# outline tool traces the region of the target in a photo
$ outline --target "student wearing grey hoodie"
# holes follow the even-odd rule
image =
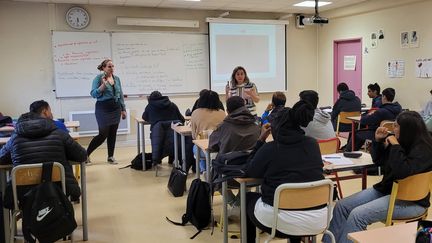
[[[319,100],[318,93],[313,90],[305,90],[299,93],[300,99],[309,103],[314,107],[315,111],[313,120],[309,123],[307,127],[300,127],[305,131],[305,135],[314,138],[318,140],[323,140],[333,138],[336,136],[331,121],[331,115],[323,111],[317,107]]]

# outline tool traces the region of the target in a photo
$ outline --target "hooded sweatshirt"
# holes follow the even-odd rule
[[[360,112],[361,110],[361,102],[360,100],[351,89],[340,93],[340,97],[339,98],[334,105],[332,110],[331,117],[331,118],[335,128],[336,126],[337,118],[340,112],[351,112],[356,111]],[[340,127],[340,131],[344,132],[346,131],[350,131],[351,129],[351,125],[349,124],[350,125],[341,124]]]
[[[318,140],[323,140],[333,138],[336,136],[331,122],[331,118],[330,114],[325,112],[318,108],[315,111],[315,112],[313,120],[309,123],[307,127],[301,128],[305,131],[305,135],[314,138]]]
[[[162,96],[157,98],[148,100],[148,103],[142,116],[142,119],[146,121],[151,123],[151,127],[156,123],[160,121],[169,121],[178,120],[183,123],[185,121],[177,106],[172,102],[171,102],[167,96]]]
[[[205,130],[215,130],[219,124],[223,121],[226,115],[224,111],[219,109],[218,110],[214,110],[206,108],[199,108],[192,112],[191,118],[192,138],[195,139],[200,139],[199,134]]]
[[[5,164],[12,162],[14,166],[25,164],[41,163],[48,162],[59,162],[64,166],[66,178],[66,187],[68,195],[77,197],[81,194],[77,182],[73,174],[72,167],[68,161],[84,162],[87,158],[87,154],[85,149],[76,142],[66,133],[58,129],[52,120],[43,118],[34,113],[26,113],[20,117],[16,125],[16,132],[0,151],[0,163]]]
[[[361,125],[367,125],[369,130],[376,130],[379,126],[382,121],[387,120],[395,120],[397,116],[402,110],[402,108],[398,102],[393,102],[395,103],[386,103],[381,105],[378,110],[370,114],[363,114],[360,121]]]
[[[230,113],[210,136],[209,139],[209,150],[221,153],[226,153],[234,151],[240,151],[249,150],[253,148],[259,136],[260,132],[260,128],[255,122],[255,118],[245,106],[237,109]]]

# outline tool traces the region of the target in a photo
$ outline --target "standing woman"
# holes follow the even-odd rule
[[[252,114],[252,115],[257,116],[255,103],[259,102],[260,98],[255,84],[250,81],[244,68],[239,66],[234,69],[232,74],[231,79],[226,86],[225,93],[226,91],[226,99],[227,99],[233,96],[240,96],[245,100],[245,104],[248,109]]]
[[[115,146],[117,130],[120,122],[120,117],[125,120],[126,116],[126,113],[120,79],[113,74],[114,70],[114,66],[111,59],[106,59],[97,67],[102,73],[96,76],[92,84],[92,89],[90,93],[92,97],[97,99],[95,110],[96,119],[98,124],[99,134],[92,139],[87,149],[87,154],[88,156],[107,139],[108,155],[107,162],[111,164],[117,164],[113,156]]]

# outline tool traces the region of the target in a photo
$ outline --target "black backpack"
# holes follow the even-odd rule
[[[213,167],[213,184],[217,184],[224,181],[235,178],[244,177],[246,176],[246,169],[248,165],[248,159],[252,151],[233,151],[235,152],[230,152],[223,154],[218,154],[217,158],[212,162]]]
[[[131,162],[131,164],[124,167],[118,168],[121,169],[127,168],[129,167],[136,170],[143,170],[142,161],[142,153],[139,153]],[[152,161],[152,153],[145,153],[145,160],[146,170],[147,170],[151,169],[153,164]]]
[[[186,209],[186,213],[182,217],[182,223],[175,222],[166,217],[168,221],[176,225],[183,226],[189,222],[197,228],[198,232],[189,239],[194,239],[202,230],[209,226],[209,225],[212,220],[211,191],[209,183],[202,181],[198,178],[192,181],[189,191],[187,201]]]
[[[51,243],[63,238],[71,234],[76,229],[77,225],[74,216],[74,210],[71,203],[58,185],[51,181],[53,163],[43,163],[42,172],[42,183],[34,187],[24,195],[23,200],[20,201],[20,207],[22,210],[23,215],[22,222],[22,227],[25,240],[32,243],[36,242],[33,236],[41,243]]]

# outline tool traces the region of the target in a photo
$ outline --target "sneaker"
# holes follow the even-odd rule
[[[111,156],[112,157],[108,157],[107,162],[111,164],[118,164],[115,159],[115,158]]]

